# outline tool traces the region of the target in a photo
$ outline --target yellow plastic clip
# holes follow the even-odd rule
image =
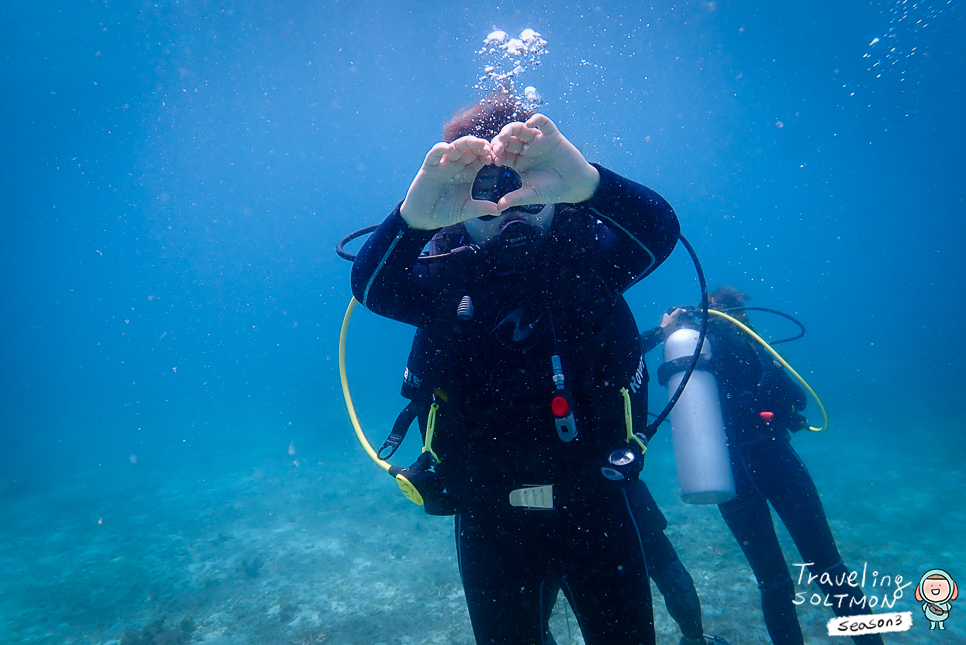
[[[629,444],[632,440],[640,446],[642,453],[646,453],[647,447],[645,443],[633,433],[633,428],[632,407],[630,394],[627,388],[622,388],[619,393],[623,396],[625,424],[627,434],[626,439]]]
[[[434,402],[431,406],[427,421],[426,436],[424,446],[421,452],[429,452],[432,456],[436,463],[441,463],[440,459],[432,449],[432,441],[434,436],[436,415],[439,405]]]

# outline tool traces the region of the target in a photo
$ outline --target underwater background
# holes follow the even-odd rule
[[[425,516],[362,452],[349,424],[338,375],[338,335],[349,296],[349,265],[332,250],[342,236],[383,219],[403,196],[422,159],[454,111],[481,98],[482,45],[490,31],[536,29],[548,42],[546,53],[514,82],[538,88],[546,112],[588,158],[651,187],[671,201],[713,287],[729,283],[806,324],[806,337],[778,348],[821,396],[832,422],[824,434],[801,433],[792,441],[813,474],[846,564],[868,574],[865,592],[912,614],[910,631],[885,635],[888,643],[966,642],[966,597],[956,602],[945,632],[931,632],[912,593],[925,570],[939,567],[966,583],[966,423],[963,416],[966,139],[966,18],[962,2],[932,0],[531,3],[92,1],[6,1],[0,4],[0,277],[0,644],[472,643],[456,565],[451,519]],[[680,502],[668,428],[653,441],[643,475],[670,522],[668,533],[697,584],[708,630],[738,644],[767,642],[754,577],[715,508]],[[398,392],[413,330],[358,308],[347,335],[348,379],[363,428],[378,447],[404,403]],[[627,294],[642,330],[656,325],[666,307],[699,300],[694,268],[680,247],[666,264]],[[808,643],[846,643],[825,632],[831,610],[805,602],[798,611]],[[559,605],[552,626],[559,643],[581,642],[572,613]],[[655,597],[658,643],[676,644],[680,633]],[[771,339],[796,331],[780,318],[759,314],[752,319]],[[420,447],[408,444],[393,461],[408,464]],[[652,384],[651,409],[658,412],[667,395]],[[799,557],[783,532],[789,563]],[[807,599],[818,589],[796,583]]]

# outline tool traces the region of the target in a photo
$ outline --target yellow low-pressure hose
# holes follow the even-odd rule
[[[819,427],[808,426],[809,431],[818,432],[825,430],[828,426],[828,417],[823,404],[815,392],[801,376],[763,339],[749,327],[733,317],[725,313],[712,309],[708,309],[708,313],[725,319],[738,327],[760,344],[784,367],[804,386],[818,404],[823,416],[823,425]]]
[[[386,461],[379,458],[377,453],[371,446],[366,437],[356,414],[349,390],[345,364],[345,350],[348,325],[353,311],[358,301],[353,297],[350,301],[345,314],[340,334],[339,351],[339,364],[341,383],[347,410],[357,438],[362,447],[373,461],[384,470],[392,475],[390,471],[390,464]],[[423,505],[424,501],[420,493],[403,473],[397,472],[394,476],[396,483],[407,499],[419,505]]]
[[[345,362],[345,354],[347,331],[349,322],[354,309],[358,301],[352,296],[346,311],[341,330],[339,346],[339,365],[342,388],[349,416],[357,437],[360,443],[366,452],[375,463],[388,472],[391,464],[380,459],[369,443],[362,429],[354,408],[348,386]]]

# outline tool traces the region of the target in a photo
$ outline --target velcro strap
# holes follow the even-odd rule
[[[397,417],[390,435],[386,439],[376,455],[381,459],[386,460],[392,457],[404,439],[408,431],[411,424],[415,420],[424,404],[418,401],[410,401]]]

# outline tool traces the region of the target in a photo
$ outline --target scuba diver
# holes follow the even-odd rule
[[[790,442],[790,435],[808,426],[801,412],[808,403],[804,391],[796,385],[777,361],[737,326],[718,315],[707,321],[707,337],[712,356],[706,367],[717,380],[718,400],[726,434],[735,494],[732,499],[717,504],[720,512],[747,559],[758,582],[765,625],[774,645],[802,645],[804,641],[796,611],[794,584],[774,529],[769,502],[785,525],[807,567],[838,616],[866,613],[863,591],[847,583],[848,571],[839,554],[814,482]],[[697,311],[678,308],[665,313],[661,325],[640,335],[645,354],[664,341],[677,329],[698,327]],[[708,295],[708,309],[726,313],[751,330],[745,305],[748,295],[732,287],[724,287]],[[882,645],[880,634],[852,636],[857,645]],[[664,386],[671,364],[665,363],[657,375]]]
[[[588,645],[654,644],[655,634],[641,529],[632,511],[645,445],[633,432],[633,420],[646,414],[646,377],[635,321],[622,294],[661,264],[672,253],[680,229],[672,207],[656,192],[587,161],[547,116],[525,112],[509,92],[502,92],[458,113],[444,129],[444,140],[429,151],[404,200],[365,242],[352,267],[353,296],[370,311],[417,327],[413,352],[424,352],[432,373],[411,374],[413,387],[425,386],[433,392],[424,428],[424,452],[412,467],[400,470],[416,488],[429,514],[454,514],[457,557],[472,626],[478,643],[529,644],[546,642],[545,619],[559,589],[565,593]],[[434,262],[420,262],[421,251],[432,238],[442,249]]]

